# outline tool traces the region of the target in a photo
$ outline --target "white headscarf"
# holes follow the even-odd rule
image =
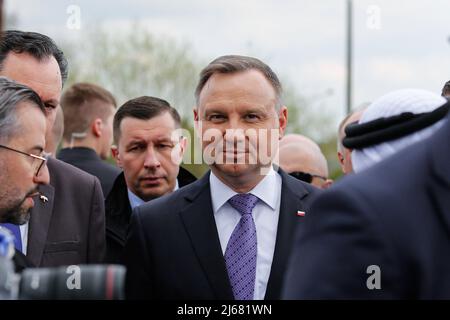
[[[393,116],[406,112],[410,112],[417,114],[432,111],[446,103],[446,99],[434,93],[428,91],[415,89],[403,89],[386,94],[372,103],[364,112],[359,122],[361,124],[380,118]],[[432,135],[435,131],[441,127],[446,120],[445,118],[428,127],[400,138],[361,149],[355,149],[352,153],[352,161],[354,172],[359,172],[386,158],[404,148],[414,143],[422,140]]]

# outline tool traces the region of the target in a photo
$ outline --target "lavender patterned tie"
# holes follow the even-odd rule
[[[237,194],[227,201],[243,216],[235,228],[228,242],[224,257],[231,286],[236,300],[252,300],[254,296],[254,291],[256,272],[257,244],[257,237],[255,224],[252,215],[252,211],[258,201],[257,197],[251,194]]]

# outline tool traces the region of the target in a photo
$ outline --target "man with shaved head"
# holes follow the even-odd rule
[[[279,164],[281,168],[292,176],[309,183],[319,188],[325,189],[332,185],[332,180],[327,178],[328,176],[328,166],[325,157],[321,151],[319,146],[312,140],[304,136],[297,134],[286,135],[280,142],[279,157]]]

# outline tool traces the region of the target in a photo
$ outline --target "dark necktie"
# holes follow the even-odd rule
[[[237,194],[227,201],[242,215],[239,222],[235,228],[228,242],[224,257],[231,286],[236,300],[252,300],[254,297],[254,292],[256,273],[257,245],[257,240],[256,227],[252,215],[252,211],[258,201],[257,197],[251,194]]]
[[[20,229],[19,225],[12,224],[8,223],[1,223],[0,226],[1,226],[9,230],[10,230],[14,237],[14,242],[15,248],[21,252],[22,252],[22,243]]]

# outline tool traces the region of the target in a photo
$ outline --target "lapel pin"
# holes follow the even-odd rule
[[[48,198],[46,196],[42,195],[40,195],[40,200],[45,203],[48,202]]]
[[[306,216],[305,215],[305,212],[303,211],[297,211],[297,216],[302,217]]]

